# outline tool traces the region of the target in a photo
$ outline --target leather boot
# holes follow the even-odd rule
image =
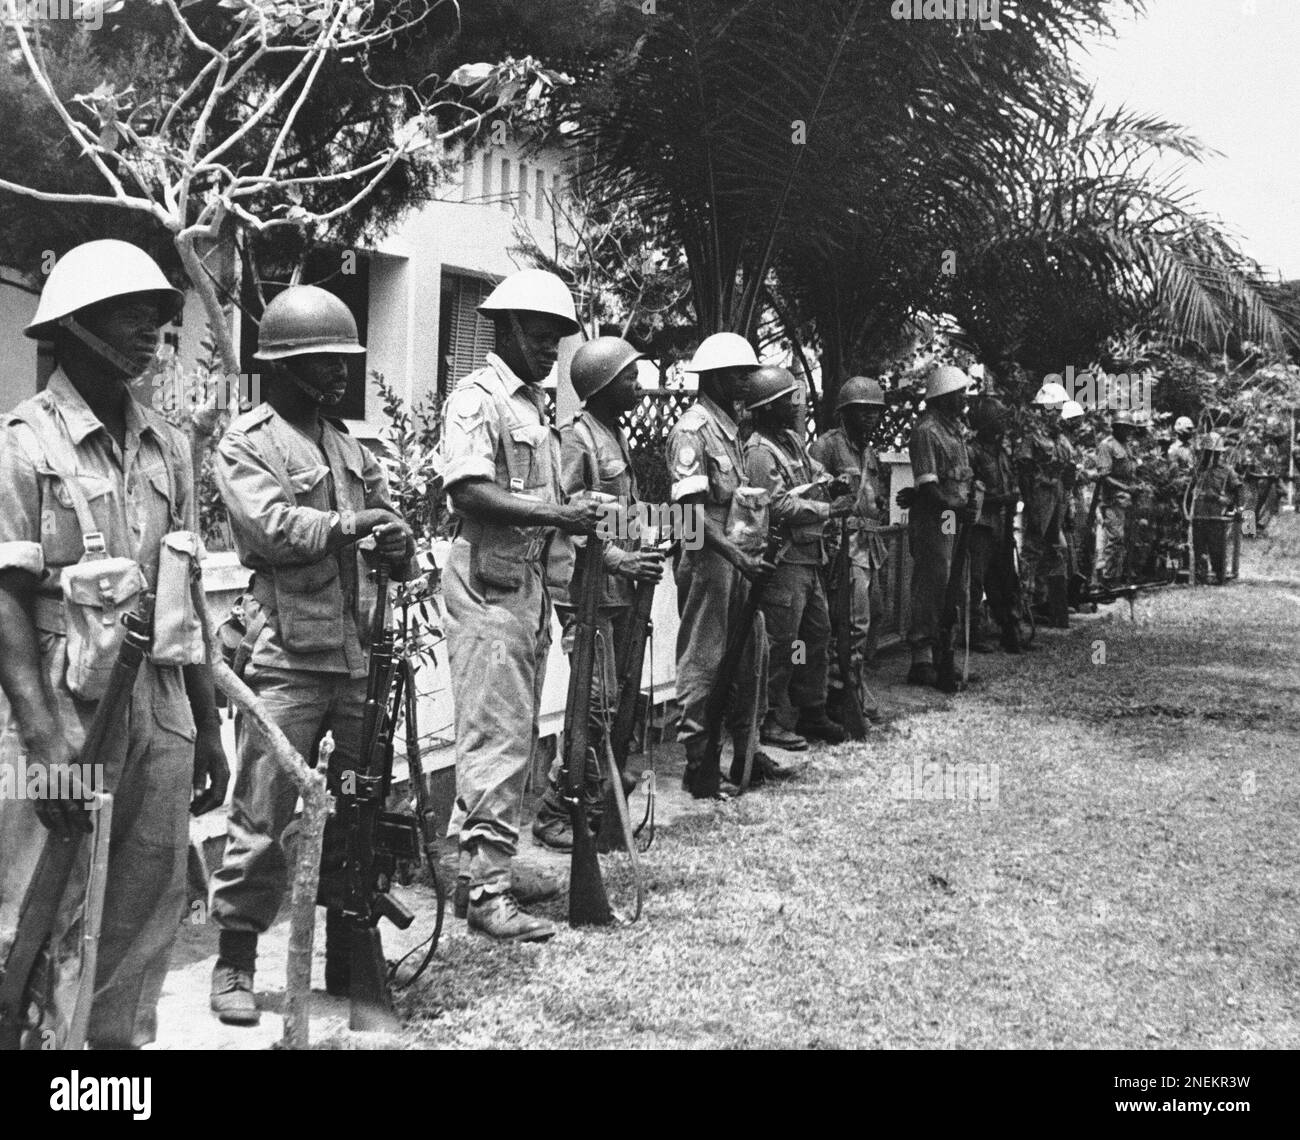
[[[237,1026],[256,1026],[261,1018],[255,1000],[253,972],[218,961],[214,968],[211,984],[210,1007],[222,1023]]]
[[[531,915],[520,909],[512,893],[506,892],[501,894],[487,895],[476,901],[471,900],[468,910],[468,929],[501,941],[521,942],[544,941],[555,935],[555,927],[547,920]]]
[[[847,735],[843,727],[829,718],[825,705],[802,709],[796,730],[806,738],[819,740],[832,744],[842,743]]]
[[[697,799],[723,799],[731,797],[723,789],[718,756],[709,756],[707,737],[698,737],[687,741],[686,746],[687,763],[682,782],[683,789]]]

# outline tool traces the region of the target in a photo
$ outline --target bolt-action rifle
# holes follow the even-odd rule
[[[81,833],[75,833],[65,840],[48,834],[34,874],[22,904],[15,937],[0,980],[0,1050],[21,1049],[38,970],[43,955],[56,953],[50,942],[59,910],[81,851]],[[104,694],[96,707],[79,756],[79,765],[100,765],[109,742],[124,732],[136,677],[153,639],[153,593],[145,592],[135,613],[123,616],[126,631]],[[93,996],[99,917],[102,913],[113,796],[102,792],[87,804],[93,826],[92,852],[84,919],[82,964],[66,1048],[82,1048]],[[32,1037],[38,1048],[44,1043]]]
[[[604,542],[595,534],[588,534],[581,552],[581,588],[574,612],[574,635],[564,727],[564,787],[570,812],[573,841],[571,856],[568,918],[571,926],[608,924],[614,921],[598,862],[595,838],[590,830],[585,787],[588,770],[600,770],[591,739],[591,704],[599,605],[604,579]]]
[[[707,739],[707,747],[703,769],[703,779],[707,783],[720,775],[720,763],[723,722],[730,703],[730,695],[747,644],[753,635],[762,592],[761,585],[751,584],[737,622],[729,631],[727,644],[705,707],[704,716]],[[740,785],[742,791],[747,790],[751,779],[758,725],[751,725],[743,765],[743,773]],[[783,543],[780,535],[774,528],[769,534],[763,557],[764,562],[775,563],[779,558]],[[734,757],[733,769],[741,758]]]
[[[378,922],[385,918],[402,930],[410,926],[415,915],[389,893],[398,862],[422,858],[420,825],[410,813],[384,810],[391,784],[396,710],[392,704],[397,666],[387,606],[389,570],[381,561],[374,570],[377,592],[369,630],[370,661],[357,771],[330,774],[331,790],[336,797],[338,825],[344,836],[344,861],[340,897],[334,897],[336,888],[322,884],[320,904],[341,911],[349,931],[350,1029],[394,1032],[399,1024],[393,1008]]]

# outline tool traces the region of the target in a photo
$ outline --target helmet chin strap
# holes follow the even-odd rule
[[[343,397],[343,393],[336,394],[332,392],[322,391],[298,377],[291,369],[286,369],[295,387],[313,403],[322,407],[332,407],[340,403]]]
[[[529,382],[539,382],[545,377],[537,375],[539,363],[536,354],[528,343],[524,335],[522,327],[514,310],[508,310],[507,314],[515,343],[523,357],[530,371]]]
[[[78,322],[72,314],[59,319],[59,325],[69,331],[95,353],[121,371],[129,379],[133,379],[143,373],[147,367],[139,368],[134,360],[119,351]]]

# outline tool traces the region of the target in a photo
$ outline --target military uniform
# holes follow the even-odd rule
[[[1217,582],[1222,583],[1225,577],[1227,536],[1229,523],[1223,516],[1241,505],[1242,482],[1231,466],[1217,462],[1197,475],[1193,504],[1193,564],[1199,573],[1200,558],[1204,554],[1208,555],[1212,572]]]
[[[355,544],[329,551],[327,543],[339,514],[377,508],[393,511],[383,469],[368,449],[348,435],[340,422],[320,418],[320,440],[312,440],[265,403],[235,419],[217,447],[214,469],[241,562],[254,573],[243,605],[249,631],[245,680],[298,753],[310,763],[327,728],[336,741],[329,774],[333,780],[358,765],[366,691],[368,626],[375,601],[375,586]],[[238,763],[223,864],[213,877],[212,918],[221,930],[261,934],[273,923],[286,887],[287,867],[282,838],[299,798],[296,785],[267,754],[259,732],[241,714],[235,723]],[[329,893],[340,839],[332,819],[327,826],[322,889]]]
[[[1125,566],[1127,515],[1132,503],[1132,494],[1119,491],[1104,481],[1099,489],[1102,536],[1102,545],[1097,562],[1099,579],[1103,582],[1115,581],[1123,575]],[[1136,474],[1136,465],[1128,448],[1112,435],[1105,438],[1097,449],[1096,467],[1098,478],[1103,480],[1108,476],[1125,483],[1132,483]]]
[[[1031,603],[1046,599],[1048,579],[1064,576],[1065,568],[1061,545],[1061,529],[1064,516],[1064,494],[1060,476],[1061,459],[1056,440],[1041,424],[1034,423],[1028,427],[1015,452],[1015,456],[1024,508],[1021,559],[1023,587]]]
[[[537,743],[541,694],[551,640],[551,588],[566,587],[573,570],[572,542],[551,527],[498,524],[461,516],[443,576],[456,737],[457,810],[461,817],[460,846],[467,858],[472,901],[509,892],[511,862],[517,850],[524,783]],[[562,502],[559,432],[546,422],[543,393],[517,376],[496,353],[487,353],[485,366],[466,376],[445,404],[442,442],[443,482],[448,491],[468,478],[487,479],[518,497],[554,504]]]
[[[779,531],[785,544],[775,572],[762,590],[760,605],[768,633],[769,663],[767,697],[769,716],[787,730],[794,730],[801,710],[824,708],[827,694],[830,615],[820,569],[827,562],[822,533],[830,511],[829,503],[793,495],[792,488],[813,481],[823,470],[796,433],[786,430],[774,439],[756,431],[745,448],[745,467],[748,484],[771,491],[769,523]]]
[[[1068,582],[1074,580],[1076,573],[1076,531],[1081,522],[1077,506],[1077,492],[1080,482],[1080,452],[1071,438],[1063,432],[1055,438],[1059,475],[1062,493],[1061,532],[1060,551],[1061,575]]]
[[[822,436],[809,447],[810,455],[834,476],[856,479],[857,500],[854,511],[847,520],[850,537],[850,560],[852,575],[850,607],[854,654],[860,660],[868,655],[871,630],[873,586],[886,562],[887,552],[881,531],[888,523],[888,513],[877,506],[877,500],[888,498],[887,478],[875,449],[868,444],[859,451],[853,444],[844,428],[839,426]]]
[[[706,740],[705,707],[725,651],[728,636],[748,595],[749,582],[716,551],[703,546],[682,552],[675,568],[679,617],[676,694],[682,712],[677,739],[689,745]],[[752,553],[760,553],[767,535],[766,495],[739,494],[745,469],[737,427],[730,415],[704,395],[677,422],[669,437],[666,452],[673,502],[703,493],[705,512],[733,542]],[[766,710],[767,637],[761,612],[734,682],[726,716],[736,755],[744,752]]]
[[[584,492],[598,492],[615,498],[624,517],[635,518],[638,490],[626,436],[620,427],[611,428],[584,410],[561,430],[561,481],[563,493],[571,501],[581,498]],[[627,625],[638,584],[617,572],[629,555],[640,549],[640,538],[627,531],[620,535],[600,536],[605,540],[604,559],[605,575],[599,607],[592,682],[590,729],[593,743],[603,739],[607,717],[611,720],[618,706],[618,678],[622,669]],[[564,761],[558,756],[550,773],[548,787],[538,811],[535,831],[553,819],[569,817],[560,780]],[[604,767],[593,762],[586,775],[589,821],[595,829],[604,803]],[[582,591],[581,566],[576,566],[571,586],[552,591],[565,625],[568,642],[573,612]]]
[[[972,641],[981,640],[985,633],[980,600],[986,596],[990,613],[1004,632],[1019,620],[1016,608],[1019,586],[1009,544],[1013,540],[1008,534],[1015,505],[997,502],[1000,497],[1016,494],[1017,487],[1011,458],[1002,441],[985,441],[977,435],[970,444],[969,453],[974,478],[985,485],[984,506],[971,531],[970,550],[970,604],[972,608]]]
[[[914,663],[932,662],[939,635],[939,625],[956,543],[956,526],[945,525],[944,512],[950,508],[923,505],[919,498],[909,511],[908,532],[912,560],[911,609],[908,637]],[[914,427],[909,444],[909,453],[916,487],[935,482],[946,499],[965,502],[969,496],[973,475],[969,454],[961,425],[927,412]]]
[[[111,556],[135,559],[153,589],[162,537],[171,530],[197,528],[189,445],[182,434],[133,399],[127,399],[125,447],[120,449],[61,369],[55,371],[45,391],[0,419],[0,568],[25,570],[39,578],[34,614],[43,666],[69,745],[81,748],[96,705],[73,697],[66,683],[68,656],[59,571],[83,558],[82,533],[71,500],[53,466],[74,472]],[[144,663],[137,674],[126,725],[106,755],[82,760],[104,765],[104,789],[115,795],[106,890],[88,1040],[96,1048],[134,1048],[151,1042],[156,1036],[156,1008],[185,903],[188,818],[194,759],[195,724],[180,667]],[[46,836],[29,799],[0,801],[0,946],[12,939],[18,910]],[[55,927],[61,967],[51,1009],[60,1039],[71,1009],[81,906],[88,868],[89,844],[84,844]],[[6,706],[0,761],[21,771],[25,758],[16,721]],[[29,425],[40,420],[67,445],[67,461],[51,463]]]

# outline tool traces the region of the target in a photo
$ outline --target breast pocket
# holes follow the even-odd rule
[[[730,501],[737,487],[741,486],[741,477],[732,459],[724,450],[706,452],[709,481],[710,502],[724,504]]]
[[[597,491],[617,497],[625,496],[628,484],[628,464],[620,457],[609,457],[601,456],[597,463]]]
[[[42,497],[41,539],[46,565],[61,566],[79,561],[84,551],[82,530],[73,505],[73,500],[61,478],[48,471],[41,473],[45,481],[45,493]],[[117,505],[114,498],[115,488],[112,479],[90,473],[77,473],[75,477],[100,531],[105,533]]]
[[[328,480],[330,472],[328,466],[321,464],[311,464],[300,467],[288,469],[289,482],[298,504],[324,510],[329,509],[328,494],[329,485]]]
[[[540,424],[532,425],[525,424],[514,427],[510,430],[510,443],[512,458],[510,474],[512,491],[528,491],[548,487],[550,482],[550,470],[548,460],[548,451],[551,439],[549,426]]]
[[[174,492],[166,469],[163,465],[147,470],[145,477],[150,489],[150,498],[151,517],[167,520],[163,524],[168,530],[183,529],[184,523],[178,513],[178,505],[174,500]],[[139,524],[144,526],[144,519]]]

